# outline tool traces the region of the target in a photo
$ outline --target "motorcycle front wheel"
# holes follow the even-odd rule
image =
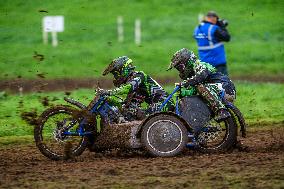
[[[67,159],[71,157],[78,156],[82,154],[86,148],[88,140],[87,136],[71,136],[63,135],[61,129],[73,123],[73,127],[68,130],[68,132],[76,132],[79,126],[80,120],[83,119],[78,117],[78,110],[74,108],[67,106],[57,106],[48,109],[43,112],[40,116],[34,129],[34,136],[35,142],[37,147],[43,155],[53,160],[58,160]]]

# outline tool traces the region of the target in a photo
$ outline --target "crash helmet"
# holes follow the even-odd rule
[[[173,67],[177,69],[179,72],[183,72],[186,68],[187,67],[192,67],[192,65],[196,62],[197,58],[193,52],[185,48],[181,48],[183,49],[178,50],[173,56],[171,60],[170,64],[168,68],[168,70],[172,69]]]
[[[193,52],[185,48],[182,48],[175,53],[172,58],[169,66],[167,70],[169,70],[173,68],[173,67],[177,69],[179,72],[179,74],[180,78],[185,80],[186,79],[194,75],[194,65],[197,61],[197,58]]]
[[[131,59],[126,56],[122,56],[112,60],[112,61],[104,71],[103,74],[104,76],[110,73],[113,74],[114,78],[114,82],[115,86],[118,86],[124,83],[134,70],[135,68],[132,63],[133,63],[132,59]]]

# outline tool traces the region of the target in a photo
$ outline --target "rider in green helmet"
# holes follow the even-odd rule
[[[226,120],[230,115],[225,106],[222,102],[221,95],[223,94],[225,100],[232,102],[234,101],[236,92],[235,87],[231,80],[225,75],[221,73],[216,71],[216,68],[207,63],[199,61],[193,52],[185,48],[183,48],[176,52],[173,56],[168,70],[175,68],[179,71],[179,77],[184,81],[180,84],[185,88],[191,88],[195,89],[197,93],[207,101],[210,107],[217,117],[214,118],[218,121]]]
[[[126,101],[134,101],[139,107],[144,102],[148,103],[149,108],[148,109],[148,113],[152,113],[158,110],[159,107],[168,95],[166,91],[153,79],[148,75],[141,71],[135,71],[135,67],[132,60],[126,56],[122,56],[113,60],[104,71],[103,74],[104,76],[110,73],[114,76],[113,84],[118,88],[111,90],[106,91],[110,96],[115,95],[127,95]],[[169,101],[163,111],[173,111],[174,107],[172,101]]]

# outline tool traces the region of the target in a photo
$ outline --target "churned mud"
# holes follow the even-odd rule
[[[230,152],[221,154],[201,154],[192,150],[188,150],[177,157],[165,158],[152,158],[148,156],[142,151],[128,151],[114,150],[101,153],[89,152],[87,149],[81,156],[64,161],[52,161],[43,156],[33,144],[21,145],[6,145],[0,146],[0,188],[284,188],[284,126],[272,129],[249,130],[248,135],[237,148]]]

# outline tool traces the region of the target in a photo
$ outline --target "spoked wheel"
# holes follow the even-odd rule
[[[141,136],[142,143],[143,143],[146,149],[151,155],[156,156],[167,157],[176,155],[180,153],[186,146],[188,139],[187,134],[187,130],[184,124],[180,120],[180,119],[175,116],[171,115],[158,114],[158,115],[151,118],[143,125]]]
[[[207,153],[219,152],[226,151],[230,149],[235,145],[237,138],[237,127],[234,123],[232,118],[229,118],[219,123],[212,119],[202,128],[200,133],[197,134],[197,141],[199,145],[198,148],[201,151]]]
[[[58,160],[63,159],[74,156],[78,156],[82,154],[86,147],[87,143],[87,137],[77,136],[68,136],[63,134],[63,127],[67,127],[71,124],[74,126],[67,131],[71,132],[75,132],[78,128],[81,118],[75,118],[76,112],[78,113],[78,110],[67,106],[57,106],[52,108],[48,109],[42,113],[38,120],[38,124],[34,127],[34,138],[37,146],[43,155],[53,160]]]

